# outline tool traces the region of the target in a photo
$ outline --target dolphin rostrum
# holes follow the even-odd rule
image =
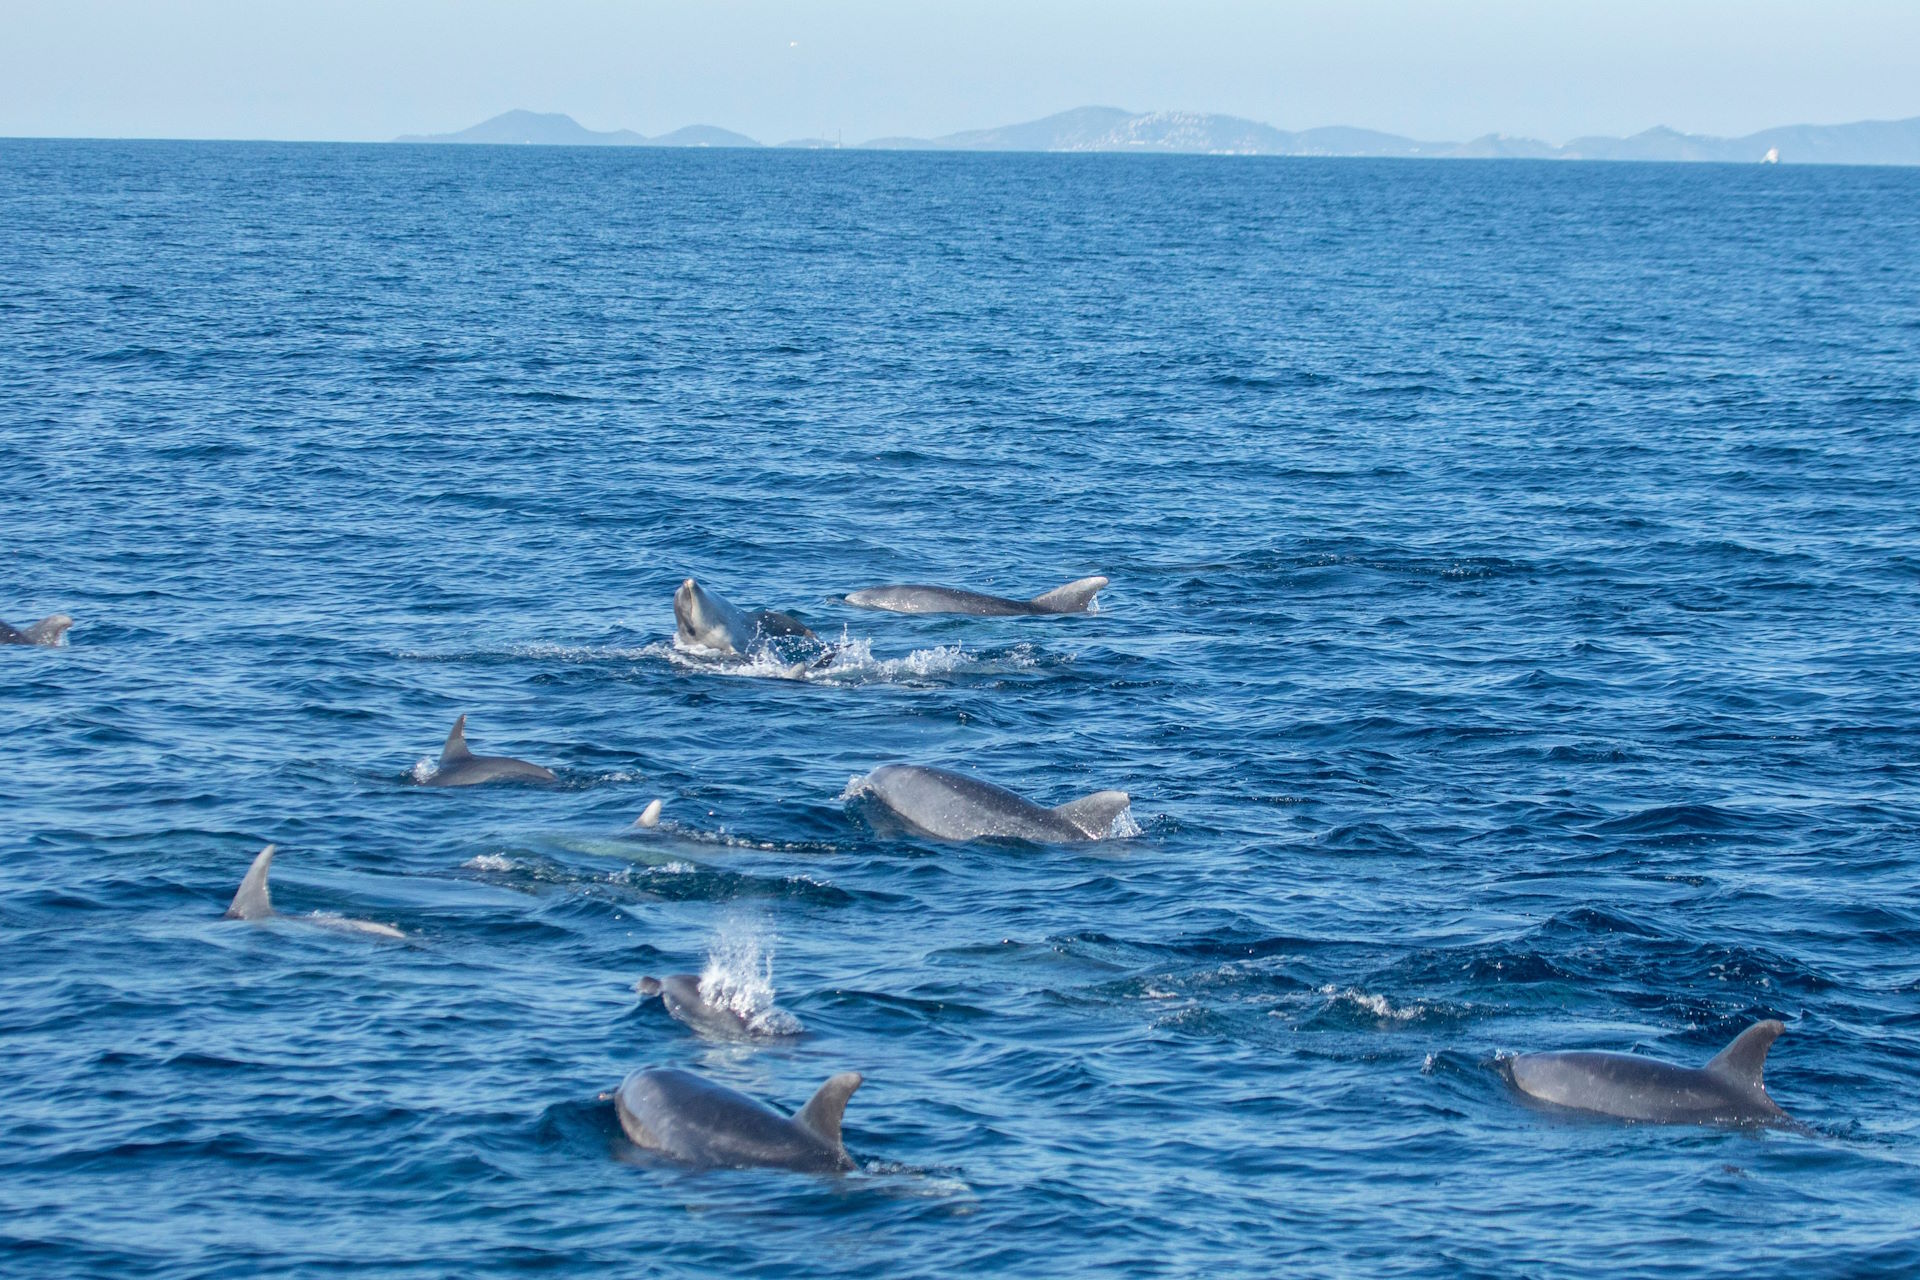
[[[1784,1029],[1782,1022],[1770,1019],[1754,1023],[1702,1068],[1688,1068],[1636,1054],[1585,1051],[1526,1053],[1502,1060],[1506,1075],[1522,1093],[1555,1106],[1642,1122],[1696,1124],[1789,1124],[1791,1119],[1772,1100],[1763,1086],[1764,1063],[1771,1045]]]
[[[747,612],[702,587],[693,578],[687,578],[673,596],[677,640],[683,645],[697,645],[720,652],[744,655],[776,638],[793,637],[818,643],[816,634],[792,615],[768,610]]]
[[[855,591],[845,597],[847,603],[860,607],[910,614],[955,613],[988,616],[1012,616],[1090,612],[1097,593],[1109,584],[1105,576],[1092,576],[1071,582],[1028,600],[1017,600],[946,587],[915,584],[888,585]]]
[[[859,792],[870,795],[914,829],[932,837],[949,840],[1016,839],[1040,842],[1075,842],[1104,839],[1117,817],[1129,807],[1130,798],[1124,791],[1102,790],[1050,810],[997,786],[943,769],[912,765],[883,765],[855,784]]]
[[[447,738],[435,770],[423,782],[430,786],[463,786],[499,781],[524,781],[557,782],[556,774],[545,768],[513,757],[473,755],[467,747],[464,732],[466,717],[463,713],[456,720]]]
[[[280,917],[271,904],[268,877],[276,846],[269,844],[255,857],[223,918],[257,922]],[[406,937],[398,928],[374,922],[350,919],[329,913],[314,913],[304,919],[321,926],[399,939]]]
[[[842,1142],[841,1127],[846,1102],[864,1080],[858,1073],[841,1073],[827,1080],[800,1112],[790,1118],[741,1093],[678,1069],[647,1069],[629,1074],[615,1093],[616,1110],[623,1130],[636,1145],[692,1165],[707,1167],[773,1167],[812,1173],[846,1172],[855,1167]]]
[[[743,1014],[727,1004],[709,1000],[704,992],[701,975],[677,974],[662,978],[642,977],[632,987],[642,997],[659,996],[669,1015],[704,1035],[731,1040],[782,1037],[798,1033],[798,1021],[778,1010],[760,1010],[752,1014]],[[763,1016],[770,1012],[781,1016],[780,1022]]]
[[[56,646],[61,644],[65,633],[73,624],[73,618],[63,613],[55,613],[23,629],[17,629],[0,620],[0,644]]]

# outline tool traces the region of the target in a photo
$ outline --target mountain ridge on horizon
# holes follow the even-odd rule
[[[965,131],[936,138],[882,137],[844,149],[885,150],[1081,152],[1404,158],[1626,160],[1682,162],[1764,162],[1920,166],[1920,118],[1827,125],[1788,125],[1733,138],[1683,133],[1661,125],[1626,138],[1582,136],[1559,146],[1529,138],[1490,134],[1465,142],[1424,141],[1357,127],[1329,126],[1289,132],[1255,121],[1214,113],[1165,111],[1137,113],[1114,107],[1088,106],[1013,125]],[[691,125],[653,138],[630,130],[591,131],[564,114],[513,110],[452,134],[402,136],[398,143],[758,148],[764,145],[749,136],[710,125]],[[777,144],[781,148],[840,149],[838,144],[810,137]]]

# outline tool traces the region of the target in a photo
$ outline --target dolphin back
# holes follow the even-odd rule
[[[268,877],[276,846],[269,844],[256,856],[241,883],[227,911],[224,918],[247,920],[262,920],[274,915],[269,892]]]
[[[853,1166],[838,1138],[839,1114],[860,1077],[855,1074],[832,1112],[834,1140],[830,1142],[810,1125],[783,1115],[752,1098],[688,1072],[675,1069],[650,1069],[633,1072],[615,1093],[616,1110],[623,1129],[636,1144],[682,1162],[705,1167],[773,1167],[805,1172],[840,1172]],[[824,1126],[828,1103],[815,1118]],[[831,1079],[821,1093],[835,1087]]]
[[[73,619],[66,614],[56,613],[24,628],[15,628],[0,620],[0,644],[34,645],[51,647],[60,645],[65,632],[73,625]]]

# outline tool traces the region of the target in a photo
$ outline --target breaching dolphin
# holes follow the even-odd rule
[[[1556,1106],[1641,1122],[1739,1125],[1792,1123],[1789,1116],[1773,1102],[1763,1086],[1763,1068],[1769,1048],[1784,1029],[1782,1022],[1769,1019],[1751,1025],[1702,1068],[1689,1068],[1634,1054],[1584,1051],[1522,1054],[1503,1060],[1504,1070],[1516,1088],[1528,1096]]]
[[[912,827],[927,835],[946,840],[1016,839],[1040,842],[1075,842],[1105,838],[1115,819],[1131,804],[1125,791],[1100,791],[1049,810],[1000,787],[940,768],[892,764],[878,767],[856,785]]]
[[[0,644],[55,646],[60,645],[65,632],[73,625],[73,618],[63,613],[55,613],[23,629],[17,629],[0,620]]]
[[[636,982],[633,989],[643,997],[659,996],[670,1015],[700,1033],[724,1039],[774,1038],[795,1034],[795,1030],[788,1030],[763,1018],[744,1015],[727,1005],[708,1000],[702,990],[702,976],[693,974],[676,974],[663,978],[643,977]],[[786,1025],[797,1028],[798,1024],[789,1017]]]
[[[623,1130],[636,1145],[683,1162],[704,1167],[773,1167],[812,1173],[846,1172],[855,1167],[842,1142],[841,1125],[847,1100],[864,1080],[858,1073],[841,1073],[826,1081],[798,1114],[788,1118],[751,1097],[677,1069],[647,1069],[629,1074],[615,1093],[616,1110]]]
[[[256,856],[223,918],[257,922],[278,917],[271,904],[268,881],[271,863],[277,847],[269,844]],[[315,913],[304,918],[320,926],[400,939],[405,936],[398,928],[374,922],[350,919],[327,913]]]
[[[1109,584],[1105,576],[1092,576],[1071,582],[1028,600],[1004,598],[954,588],[916,584],[889,585],[854,591],[845,597],[847,603],[860,607],[912,614],[957,613],[986,616],[1012,616],[1089,612],[1096,594]]]
[[[475,756],[468,750],[464,734],[466,717],[463,713],[455,722],[447,738],[434,772],[422,781],[428,786],[463,786],[499,781],[523,781],[556,782],[557,776],[548,769],[516,758],[500,756]]]
[[[682,645],[699,645],[719,652],[744,655],[776,638],[791,637],[818,642],[816,634],[792,615],[768,610],[747,612],[702,587],[693,578],[687,578],[677,590],[673,599],[678,639]]]

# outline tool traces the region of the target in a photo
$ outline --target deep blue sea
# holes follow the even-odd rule
[[[76,617],[64,648],[0,648],[0,1270],[10,1276],[635,1276],[1913,1275],[1920,1249],[1920,170],[1602,164],[0,141],[0,618]],[[1631,1126],[1524,1106],[1495,1065],[1512,1051],[1606,1047],[1699,1064],[1760,1017],[1784,1019],[1767,1086],[1807,1132]],[[789,1109],[837,1070],[866,1075],[846,1115],[854,1175],[681,1171],[629,1145],[604,1094],[646,1065],[682,1066]],[[889,760],[950,766],[1053,804],[1108,786],[1132,793],[1133,837],[1071,847],[936,844],[875,822],[848,782]],[[676,649],[671,594],[689,574],[744,607],[789,610],[841,647],[802,679]],[[1112,578],[1095,614],[1047,618],[909,617],[848,608],[849,589],[918,580],[1026,596],[1094,572]],[[706,1041],[631,990],[640,975],[703,971],[793,1015],[805,1034],[765,1045]],[[418,785],[459,713],[474,747],[551,765],[560,785],[442,790]],[[272,841],[276,922],[221,919],[252,854]],[[396,926],[401,942],[326,927],[328,913]]]

